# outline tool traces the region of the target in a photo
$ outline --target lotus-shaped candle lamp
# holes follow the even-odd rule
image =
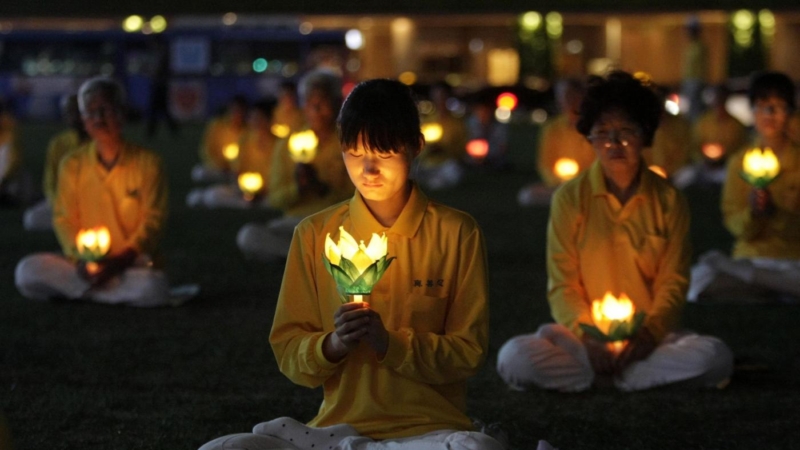
[[[289,138],[288,145],[291,158],[294,162],[302,164],[309,164],[315,159],[318,142],[318,138],[312,130],[304,131],[292,134]]]
[[[222,151],[224,158],[228,161],[232,161],[238,158],[239,152],[239,145],[236,143],[230,143],[224,147],[223,152]]]
[[[720,159],[724,156],[725,152],[724,148],[721,144],[717,143],[707,143],[702,146],[702,152],[704,156],[708,159],[712,161],[716,161]]]
[[[426,123],[421,126],[421,131],[425,139],[426,143],[431,144],[440,141],[443,135],[443,131],[442,127],[439,123],[435,123]]]
[[[487,140],[483,139],[473,139],[467,143],[466,148],[467,153],[473,158],[480,160],[484,158],[488,155],[489,149],[489,145]]]
[[[623,292],[618,300],[608,291],[602,300],[593,300],[592,305],[592,311],[593,325],[580,323],[579,327],[587,334],[598,341],[609,343],[612,350],[618,353],[624,346],[624,341],[634,335],[643,323],[645,316],[645,312],[636,312],[632,302]]]
[[[744,156],[742,170],[740,173],[741,177],[747,182],[758,189],[763,189],[773,181],[780,173],[780,164],[774,152],[769,148],[762,149],[760,148],[754,148],[747,151]]]
[[[372,291],[374,284],[379,281],[395,257],[387,258],[388,244],[385,234],[380,235],[373,233],[368,246],[362,240],[359,244],[343,227],[339,227],[340,233],[338,243],[334,243],[329,232],[326,237],[323,256],[323,263],[327,271],[332,275],[343,298],[352,295],[355,302],[361,302],[364,295],[369,295]]]
[[[274,124],[271,128],[271,133],[279,138],[285,138],[290,135],[291,129],[288,125],[282,124]]]
[[[255,198],[256,195],[261,192],[263,185],[263,178],[258,172],[244,172],[238,176],[238,184],[240,189],[244,195],[245,199],[249,201]]]
[[[555,163],[554,168],[554,172],[557,177],[563,182],[567,181],[575,177],[578,173],[580,169],[579,165],[574,159],[568,158],[559,158]]]
[[[91,274],[98,270],[97,262],[107,255],[110,249],[110,234],[108,228],[104,226],[93,227],[95,228],[81,229],[76,236],[76,246],[79,258],[87,263],[86,268]]]

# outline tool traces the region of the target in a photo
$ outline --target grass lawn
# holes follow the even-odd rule
[[[14,288],[13,269],[21,257],[35,251],[59,251],[53,233],[23,233],[20,210],[0,210],[0,406],[5,413],[19,449],[193,449],[219,435],[250,430],[255,423],[286,415],[305,421],[314,417],[322,392],[294,386],[279,373],[267,340],[283,268],[244,260],[235,247],[235,234],[245,222],[270,218],[259,211],[189,210],[183,204],[190,185],[189,170],[194,161],[201,128],[186,126],[176,138],[164,132],[149,143],[135,124],[129,133],[132,138],[162,152],[170,175],[171,213],[163,246],[172,283],[198,282],[203,288],[200,296],[181,308],[145,310],[87,304],[37,303],[24,300]],[[500,174],[472,172],[459,190],[437,192],[431,196],[474,215],[487,235],[491,276],[491,344],[485,368],[470,383],[469,414],[488,422],[503,422],[515,450],[533,449],[540,438],[562,449],[661,449],[800,448],[797,432],[800,414],[800,308],[788,306],[686,306],[684,327],[723,338],[751,369],[737,371],[730,386],[722,391],[659,389],[629,395],[606,389],[571,395],[537,391],[520,393],[508,390],[493,370],[498,349],[511,336],[532,331],[550,319],[546,298],[545,248],[546,208],[518,209],[515,198],[518,188],[533,178],[531,144],[535,129],[513,129],[513,154],[518,163],[516,171]],[[728,249],[731,239],[721,226],[715,191],[689,191],[693,214],[692,238],[696,255],[711,248]],[[22,128],[27,167],[39,178],[46,140],[60,127],[53,124],[31,124]]]

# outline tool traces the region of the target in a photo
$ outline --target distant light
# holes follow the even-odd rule
[[[145,22],[141,29],[142,34],[149,35],[153,33],[153,29],[150,23],[151,22]]]
[[[142,26],[144,25],[144,21],[142,17],[137,15],[132,15],[128,17],[123,21],[123,30],[127,32],[135,32],[141,30]]]
[[[487,156],[489,151],[489,146],[488,142],[484,139],[473,139],[467,143],[466,148],[467,153],[472,157],[476,159],[481,159]]]
[[[364,43],[363,36],[360,30],[356,29],[349,29],[345,34],[345,43],[347,47],[352,50],[358,50],[362,48]]]
[[[484,43],[482,39],[476,38],[474,38],[470,40],[469,45],[469,50],[473,53],[477,53],[481,52],[484,48]]]
[[[566,45],[566,49],[569,54],[571,54],[575,55],[580,54],[583,50],[584,46],[582,42],[580,40],[574,39],[575,40],[570,40]]]
[[[521,19],[521,23],[523,27],[527,30],[532,31],[538,29],[541,24],[542,18],[541,14],[537,12],[532,11],[524,14]]]
[[[237,14],[232,12],[229,12],[223,15],[222,20],[223,24],[227,26],[231,26],[235,24],[237,22],[238,18]]]
[[[560,38],[563,32],[563,23],[561,14],[557,12],[551,12],[546,15],[546,29],[547,33],[551,38],[556,39]]]
[[[418,108],[419,110],[422,115],[427,115],[432,114],[435,108],[432,102],[428,100],[423,100],[418,103]]]
[[[355,83],[351,81],[343,84],[342,89],[342,98],[346,98],[355,87]]]
[[[539,108],[540,109],[535,109],[531,114],[531,121],[537,124],[541,124],[545,123],[548,118],[548,116],[547,112],[543,109]]]
[[[253,71],[254,71],[258,73],[263,73],[268,67],[268,63],[266,59],[264,58],[258,58],[254,60],[253,65]]]
[[[647,168],[650,170],[663,178],[668,178],[668,175],[665,170],[661,167],[657,165],[651,165]]]
[[[346,68],[349,72],[356,72],[360,69],[361,65],[361,62],[359,58],[351,58],[347,61]]]
[[[298,67],[297,63],[293,62],[288,62],[290,63],[286,63],[281,71],[281,74],[285,77],[291,77],[295,75],[298,71]]]
[[[299,27],[299,31],[302,35],[306,35],[310,34],[313,30],[313,25],[309,22],[302,22]]]
[[[167,26],[167,22],[164,17],[160,15],[155,15],[157,16],[152,17],[150,21],[150,26],[155,33],[160,33],[166,30]]]
[[[504,92],[497,96],[496,104],[498,108],[504,108],[510,111],[515,109],[518,103],[518,99],[517,96],[510,92]]]
[[[450,85],[454,87],[460,86],[462,82],[462,76],[456,73],[449,73],[449,74],[445,76],[445,81]]]
[[[735,12],[732,18],[732,22],[735,28],[742,30],[750,30],[754,26],[755,22],[755,18],[753,13],[747,10],[742,9]]]
[[[289,126],[284,124],[274,124],[271,128],[272,134],[280,138],[285,138],[289,136],[291,130]]]
[[[507,108],[501,107],[500,107],[495,110],[495,118],[501,123],[507,123],[510,121],[511,117],[511,110]]]
[[[409,86],[414,84],[417,80],[417,76],[414,72],[408,71],[402,73],[398,76],[398,80],[404,84],[409,85]]]
[[[776,23],[775,18],[772,12],[768,9],[764,9],[758,12],[758,19],[760,24],[762,28],[774,28]]]
[[[665,108],[668,113],[676,117],[680,112],[680,97],[676,94],[672,94],[666,99],[665,104]]]

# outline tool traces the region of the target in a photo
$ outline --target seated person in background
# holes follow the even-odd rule
[[[757,137],[756,145],[763,148],[771,148],[780,163],[780,175],[764,189],[755,188],[743,180],[741,174],[746,147],[730,158],[722,193],[721,206],[725,226],[735,239],[731,260],[720,251],[712,251],[700,257],[698,264],[693,268],[689,299],[700,301],[735,301],[758,302],[779,300],[796,303],[800,301],[800,147],[787,136],[787,120],[795,109],[794,84],[785,74],[774,72],[756,74],[751,83],[749,94]]]
[[[351,199],[301,221],[294,234],[269,339],[281,371],[296,384],[313,388],[323,386],[324,399],[317,416],[306,425],[286,417],[255,425],[253,432],[223,436],[204,445],[201,450],[226,449],[329,449],[356,450],[383,449],[502,450],[502,444],[488,435],[475,431],[466,413],[466,380],[477,372],[485,359],[488,345],[488,278],[484,240],[479,226],[469,215],[429,200],[409,179],[409,170],[424,141],[417,112],[408,87],[394,80],[369,80],[356,86],[345,102],[339,117],[341,141],[349,177],[358,190]],[[336,284],[323,265],[326,236],[338,237],[342,228],[358,240],[368,240],[373,233],[386,233],[389,256],[396,258],[372,291],[368,303],[343,303]]]
[[[280,92],[274,114],[274,124],[280,126],[287,127],[283,130],[286,134],[278,136],[282,138],[287,137],[289,133],[300,131],[305,127],[305,119],[298,103],[297,87],[294,82],[287,80],[281,83]]]
[[[17,127],[17,123],[4,101],[0,100],[0,207],[6,206],[15,207],[28,205],[34,201],[39,195],[33,184],[31,176],[22,166],[22,154]]]
[[[800,143],[800,111],[795,110],[789,119],[787,134],[790,140],[796,143]]]
[[[508,141],[508,124],[498,122],[495,117],[496,98],[489,90],[478,95],[472,102],[471,109],[472,113],[467,122],[469,139],[467,145],[467,152],[469,160],[474,164],[496,169],[504,169],[510,164],[507,157]],[[474,145],[478,142],[482,145]]]
[[[665,88],[656,85],[655,90],[660,100],[662,115],[651,145],[643,151],[642,155],[647,165],[661,175],[658,169],[661,169],[667,178],[671,178],[676,171],[688,164],[690,159],[691,133],[691,124],[682,116],[668,112],[665,105],[670,92]]]
[[[70,152],[89,142],[89,137],[84,128],[78,105],[77,95],[74,94],[64,98],[61,105],[63,120],[69,128],[54,136],[49,142],[45,162],[43,178],[43,187],[45,199],[26,210],[22,220],[25,230],[52,230],[52,204],[55,198],[58,179],[58,170],[62,158]]]
[[[241,251],[248,257],[266,261],[273,261],[286,257],[295,227],[303,218],[352,196],[354,188],[348,177],[342,158],[336,130],[336,114],[342,102],[341,79],[337,76],[327,71],[315,71],[306,75],[300,82],[300,95],[308,125],[318,140],[315,157],[311,163],[295,163],[291,158],[288,147],[289,140],[281,140],[274,150],[269,187],[270,205],[283,211],[283,217],[264,224],[248,223],[238,232],[237,243]]]
[[[607,77],[590,80],[586,97],[581,106],[577,129],[591,141],[598,159],[586,172],[564,184],[554,193],[547,235],[548,300],[555,323],[542,325],[535,334],[517,336],[504,344],[498,355],[497,369],[502,379],[512,388],[521,390],[533,387],[578,393],[591,387],[597,376],[613,378],[614,385],[623,391],[635,391],[673,383],[705,387],[724,386],[732,372],[732,354],[726,345],[717,338],[677,331],[687,288],[691,253],[689,241],[689,208],[681,192],[646,167],[640,154],[651,142],[661,114],[662,105],[654,93],[627,72],[613,72]],[[641,327],[618,352],[583,331],[578,324],[594,325],[592,302],[603,298],[607,292],[619,298],[623,293],[632,300],[635,310],[647,314]]]
[[[590,143],[575,128],[578,118],[578,110],[585,93],[584,83],[577,79],[564,79],[557,83],[555,89],[556,99],[560,113],[542,127],[539,139],[537,155],[537,166],[541,181],[522,188],[518,195],[518,201],[521,206],[549,205],[553,191],[562,183],[572,178],[589,167],[595,159],[595,154]]]
[[[467,131],[465,122],[461,118],[454,116],[447,107],[447,102],[452,96],[452,89],[445,81],[434,85],[431,89],[431,100],[435,108],[434,112],[424,119],[423,133],[426,127],[440,126],[441,135],[434,140],[426,138],[426,143],[416,161],[416,166],[412,169],[413,177],[420,185],[429,189],[436,190],[451,187],[457,185],[463,177],[462,163],[466,155]]]
[[[35,254],[23,258],[16,267],[15,282],[22,296],[36,300],[47,300],[53,298],[82,299],[103,303],[139,306],[158,306],[170,303],[167,281],[164,273],[151,267],[157,259],[158,242],[167,212],[167,190],[160,157],[153,152],[123,141],[122,130],[125,107],[124,89],[113,79],[98,77],[84,82],[78,93],[79,106],[86,131],[91,138],[91,142],[66,156],[61,163],[53,209],[55,231],[63,250],[64,256],[48,253]],[[110,248],[107,256],[96,262],[88,263],[80,259],[76,239],[79,231],[96,227],[107,227],[110,237]]]
[[[191,207],[203,206],[209,208],[237,208],[241,209],[257,206],[265,208],[269,207],[268,187],[270,182],[271,167],[274,150],[278,138],[272,133],[273,113],[276,104],[275,100],[263,100],[254,104],[250,109],[248,125],[239,143],[239,152],[237,158],[231,162],[232,171],[237,177],[245,173],[257,173],[261,178],[262,189],[254,195],[243,192],[238,179],[230,183],[222,183],[205,188],[194,188],[187,196],[187,205]]]
[[[747,143],[747,128],[727,111],[726,105],[730,92],[726,85],[720,84],[715,87],[713,101],[710,109],[701,115],[699,119],[692,128],[692,137],[691,156],[693,163],[677,170],[673,176],[673,184],[681,190],[695,183],[721,185],[725,177],[725,163],[729,155],[737,151]]]
[[[245,121],[248,109],[247,100],[242,96],[238,95],[233,97],[227,106],[224,115],[211,119],[206,126],[199,150],[201,163],[193,167],[191,174],[193,182],[218,182],[230,180],[232,173],[231,161],[236,158],[238,151],[238,144],[245,129]],[[232,146],[237,146],[232,152]]]

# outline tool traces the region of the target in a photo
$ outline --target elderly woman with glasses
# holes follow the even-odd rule
[[[589,169],[561,187],[554,193],[547,238],[548,274],[548,299],[556,324],[544,324],[533,334],[518,336],[503,345],[498,356],[498,372],[507,384],[516,389],[535,387],[571,392],[584,391],[603,378],[626,392],[681,382],[687,385],[712,387],[725,385],[732,371],[732,354],[726,345],[717,338],[676,331],[686,298],[691,252],[688,239],[689,210],[683,195],[658,175],[648,170],[642,159],[642,150],[651,144],[660,116],[660,102],[650,88],[626,72],[613,72],[606,78],[593,78],[581,107],[577,128],[591,143],[598,158]],[[630,298],[636,310],[646,314],[642,327],[618,351],[583,332],[579,324],[593,325],[592,302],[603,298],[607,291],[619,298],[623,293]]]

